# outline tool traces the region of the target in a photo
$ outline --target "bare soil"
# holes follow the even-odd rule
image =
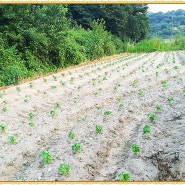
[[[130,173],[131,177],[130,181],[151,181],[155,180],[160,181],[185,180],[185,93],[182,92],[185,87],[185,53],[182,51],[174,51],[172,52],[157,52],[137,54],[130,54],[109,60],[83,66],[61,72],[0,91],[1,95],[0,100],[0,125],[4,124],[8,126],[4,133],[0,129],[0,180],[49,180],[53,181],[74,180],[88,180],[113,181],[118,180],[118,175],[122,172],[126,171]],[[43,164],[40,153],[44,150],[50,152],[53,158],[50,164]],[[70,165],[70,172],[65,175],[59,175],[58,168],[61,163],[66,163]],[[71,146],[77,142],[81,143],[82,149],[76,153],[73,152]],[[136,144],[140,146],[140,151],[137,155],[133,155],[131,148],[132,144]],[[152,131],[148,134],[143,134],[143,127],[148,124]],[[154,113],[156,117],[153,123],[149,120],[148,113]],[[96,125],[101,125],[103,129],[101,134],[96,134]],[[12,145],[8,139],[9,136],[16,136],[16,142]],[[70,139],[68,135],[71,130],[75,133],[74,139]],[[60,103],[60,108],[54,108],[54,103]],[[31,120],[28,113],[32,113],[36,116]],[[159,112],[155,107],[159,105],[163,107]],[[50,113],[53,110],[57,111],[53,117]],[[110,111],[111,115],[105,115],[105,111]],[[33,127],[28,124],[31,122],[35,123]],[[16,88],[20,86],[20,93]],[[174,98],[171,102],[167,98]],[[139,90],[144,93],[138,94]],[[30,87],[30,82],[34,86]]]

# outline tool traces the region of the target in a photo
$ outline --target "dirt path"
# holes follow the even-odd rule
[[[185,145],[184,141],[185,115],[185,97],[183,91],[185,88],[185,66],[184,68],[185,54],[182,50],[172,52],[158,52],[138,54],[132,54],[107,61],[96,63],[59,73],[32,81],[30,86],[30,82],[25,83],[17,87],[11,87],[5,90],[1,91],[0,106],[1,104],[0,121],[0,125],[4,124],[8,126],[5,132],[1,131],[0,136],[1,140],[0,149],[0,180],[113,180],[118,180],[118,174],[124,171],[128,171],[131,176],[131,180],[183,180],[185,175],[184,164]],[[44,150],[50,152],[53,157],[51,163],[44,165],[39,154]],[[70,173],[63,175],[59,175],[58,168],[61,163],[68,163],[70,166]],[[75,154],[72,151],[71,147],[75,142],[81,142],[82,150]],[[135,157],[130,149],[133,143],[140,145],[140,151]],[[151,133],[146,137],[142,132],[144,125],[149,125],[151,129]],[[147,114],[154,113],[157,117],[154,122],[150,122]],[[95,129],[96,125],[101,125],[103,129],[102,134],[97,134]],[[17,140],[15,144],[11,144],[8,140],[8,136],[15,136]],[[75,133],[74,139],[70,139],[68,135],[71,130]],[[160,104],[163,110],[157,112],[156,108]],[[49,113],[53,110],[56,110],[54,117]],[[32,113],[35,115],[31,120],[28,113]],[[54,103],[58,103],[61,107],[55,108]],[[105,111],[110,111],[110,115],[105,115]],[[32,128],[30,125],[31,122],[35,124]],[[167,98],[173,98],[170,103]]]

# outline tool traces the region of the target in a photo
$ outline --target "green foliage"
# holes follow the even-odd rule
[[[145,125],[143,128],[143,133],[145,134],[149,134],[151,130],[149,125]]]
[[[16,140],[16,137],[14,136],[8,136],[8,140],[9,140],[11,144],[15,144]]]
[[[132,148],[131,146],[133,154],[136,155],[137,155],[138,152],[140,152],[140,147],[136,144],[132,144]]]
[[[72,150],[75,154],[76,153],[81,150],[81,144],[77,142],[77,144],[76,142],[73,146],[72,144]]]
[[[70,139],[73,139],[75,136],[74,132],[72,131],[70,131],[68,135]]]
[[[111,114],[111,111],[106,111],[105,110],[104,115],[106,115],[106,116]]]
[[[161,111],[163,107],[161,106],[163,105],[159,105],[157,106],[156,107],[157,111]]]
[[[96,133],[101,133],[102,131],[102,126],[100,125],[96,125]]]
[[[7,128],[7,125],[3,124],[0,125],[0,130],[3,132],[5,132]]]
[[[152,122],[154,122],[156,119],[157,118],[155,114],[151,113],[148,115],[149,120]]]
[[[122,181],[128,181],[130,178],[130,174],[127,172],[121,172],[118,176],[119,180]]]
[[[49,152],[44,150],[44,151],[41,152],[40,155],[42,159],[42,162],[45,164],[49,164],[53,158],[52,154]]]
[[[60,175],[64,175],[68,173],[69,173],[70,169],[70,168],[69,164],[60,164],[60,167],[59,165],[58,171]]]

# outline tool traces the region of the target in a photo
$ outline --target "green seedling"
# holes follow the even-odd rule
[[[36,116],[32,113],[29,113],[29,118],[32,119]]]
[[[3,124],[0,125],[0,130],[3,132],[5,132],[7,128],[7,125]]]
[[[167,86],[167,81],[165,80],[161,82],[162,86],[165,87]]]
[[[81,75],[78,76],[81,78],[83,78],[83,76]]]
[[[11,144],[15,144],[16,140],[15,136],[9,136],[8,139],[9,140]]]
[[[2,109],[3,112],[6,112],[7,111],[7,107],[4,106]]]
[[[47,79],[45,78],[42,79],[44,80],[42,81],[47,82]]]
[[[177,70],[180,68],[177,66],[175,66],[174,69]]]
[[[61,74],[64,78],[65,74],[64,73]]]
[[[68,73],[70,76],[72,74],[69,70]]]
[[[31,89],[33,87],[33,83],[31,82],[29,84]]]
[[[58,103],[54,103],[54,108],[60,108],[60,104],[57,102]]]
[[[183,93],[185,94],[185,89],[183,89]]]
[[[77,98],[76,97],[73,101],[74,104],[77,104],[78,100],[77,102]]]
[[[74,143],[76,144],[72,145],[72,151],[75,153],[81,150],[81,144],[79,143]]]
[[[70,82],[74,82],[74,77],[71,77]]]
[[[4,93],[0,93],[0,98],[2,98],[3,94]]]
[[[68,173],[69,173],[70,169],[70,168],[69,164],[60,164],[60,167],[59,165],[58,171],[60,175],[64,175]]]
[[[140,147],[136,144],[132,144],[132,151],[134,155],[137,155],[138,152],[140,152]]]
[[[105,110],[104,115],[106,115],[106,116],[111,114],[111,111],[106,111]]]
[[[156,110],[159,111],[161,111],[163,107],[161,106],[163,105],[158,105],[157,107],[156,105]]]
[[[103,80],[107,80],[106,76],[105,78],[104,76]]]
[[[55,76],[53,76],[54,81],[57,81],[57,77]]]
[[[51,89],[56,89],[58,87],[54,86],[51,86],[50,85]]]
[[[143,94],[144,94],[142,90],[140,90],[142,89],[138,90],[138,95],[143,96]]]
[[[45,150],[41,152],[40,155],[42,158],[42,162],[45,164],[49,164],[51,161],[53,157],[51,153],[47,151],[46,152]]]
[[[80,90],[81,88],[81,86],[77,86],[79,87],[76,89]]]
[[[72,131],[70,131],[68,135],[70,139],[73,139],[75,136],[74,132]]]
[[[127,172],[121,172],[118,176],[119,180],[122,181],[128,181],[130,178],[130,174]]]
[[[125,106],[122,104],[120,104],[119,107],[121,109]]]
[[[120,98],[118,98],[116,99],[118,103],[121,102],[122,99]]]
[[[150,121],[152,122],[155,121],[156,117],[156,115],[152,113],[151,112],[148,116]]]
[[[135,87],[137,85],[138,81],[137,79],[132,82],[132,86]]]
[[[159,72],[156,72],[156,77],[160,76],[159,75]]]
[[[81,120],[85,122],[87,120],[87,116],[86,116],[81,119]]]
[[[33,122],[31,122],[28,124],[32,127],[36,126],[35,125]]]
[[[8,103],[7,100],[4,100],[3,103],[5,105],[9,104]]]
[[[95,92],[94,95],[96,98],[98,96],[98,92]]]
[[[143,128],[143,134],[149,134],[151,130],[149,125],[145,125]]]
[[[102,126],[98,125],[96,125],[96,133],[98,133],[98,134],[102,132]]]
[[[169,72],[169,70],[168,69],[164,69],[164,70],[166,73],[167,75]]]
[[[25,100],[24,98],[24,102],[27,103],[28,101],[27,97]]]
[[[97,110],[102,110],[104,108],[101,106],[97,106],[97,108],[96,106]]]
[[[56,115],[56,111],[55,110],[51,110],[50,113],[51,117],[52,116]]]
[[[170,105],[174,100],[174,98],[171,97],[167,99],[167,101]]]
[[[19,93],[21,90],[21,88],[20,87],[16,87],[16,89]]]
[[[65,84],[65,82],[61,81],[60,82],[60,83],[63,87]]]

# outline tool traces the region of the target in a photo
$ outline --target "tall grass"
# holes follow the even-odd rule
[[[128,44],[127,48],[127,52],[145,52],[162,51],[168,51],[177,50],[181,50],[185,49],[185,36],[177,36],[173,39],[170,39],[167,41],[164,40],[156,37],[151,39],[146,39],[136,44]]]

